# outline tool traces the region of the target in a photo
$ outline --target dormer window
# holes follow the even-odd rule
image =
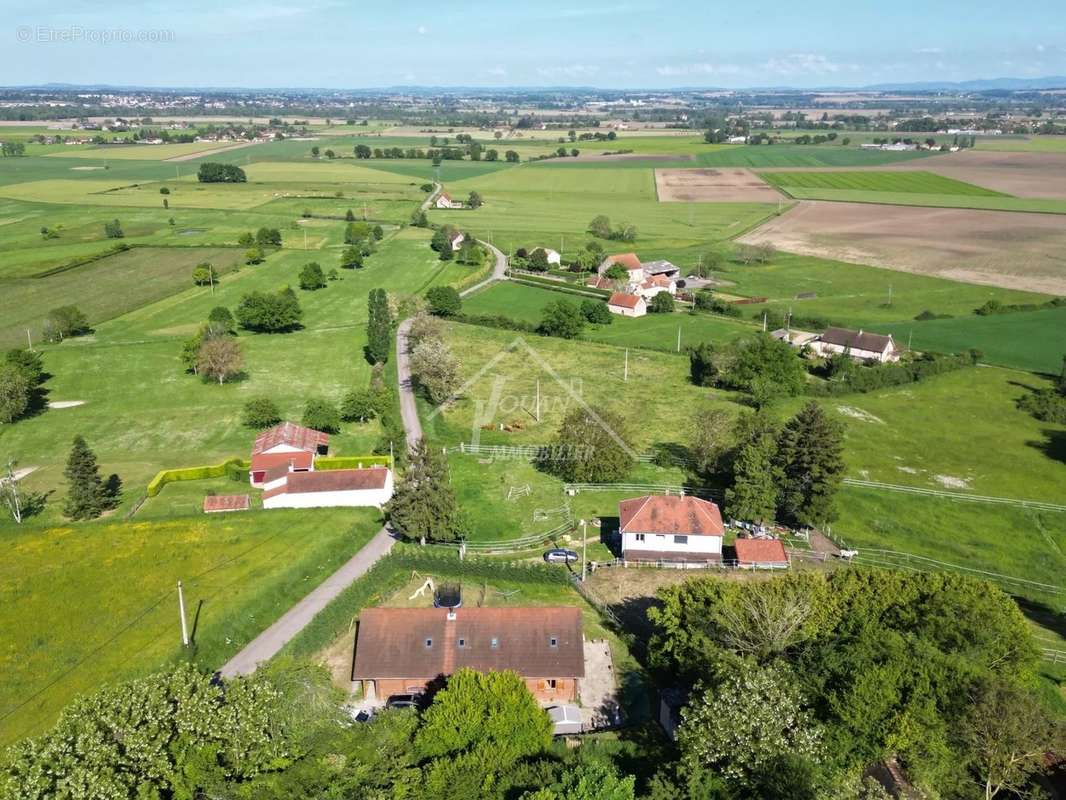
[[[426,648],[431,648],[433,643],[433,642],[432,638],[426,638],[425,643]]]
[[[558,641],[557,637],[553,636],[549,638],[549,646],[552,648],[556,648],[558,645]]]
[[[497,649],[499,644],[499,642],[497,637],[492,637],[491,640],[491,648],[493,649]]]
[[[458,641],[458,647],[461,648],[465,648],[466,644],[466,642],[465,638],[459,638]]]

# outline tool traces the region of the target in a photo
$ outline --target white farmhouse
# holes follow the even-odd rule
[[[715,503],[691,496],[656,496],[652,495],[626,500],[619,503],[619,510],[622,559],[628,561],[663,561],[702,566],[709,562],[720,562],[722,555],[724,527],[719,509]]]
[[[292,472],[285,470],[266,476],[262,501],[264,509],[285,508],[340,507],[382,507],[393,495],[393,475],[390,469],[378,466],[364,469],[324,470],[309,472]]]
[[[454,200],[447,192],[441,191],[436,198],[434,204],[435,208],[440,209],[460,209],[464,207],[463,202]]]
[[[629,317],[641,317],[647,314],[647,304],[644,298],[636,294],[620,292],[613,292],[607,302],[608,310],[613,313]]]
[[[891,335],[882,335],[841,328],[831,327],[810,343],[813,350],[824,357],[839,353],[845,353],[857,360],[874,361],[881,363],[899,361],[900,354]]]

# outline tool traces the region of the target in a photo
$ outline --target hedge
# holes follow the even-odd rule
[[[248,461],[238,458],[232,458],[218,464],[166,470],[161,471],[149,482],[146,492],[149,498],[157,496],[164,486],[172,482],[201,480],[229,475],[235,479],[239,479],[241,473],[246,472],[250,466]]]
[[[375,466],[383,466],[392,467],[391,458],[387,455],[362,455],[358,456],[342,456],[320,457],[315,459],[315,470],[332,470],[361,468]]]
[[[515,283],[534,286],[540,288],[544,288],[567,294],[579,295],[589,297],[610,298],[612,291],[585,286],[576,286],[555,280],[522,274],[518,277],[511,276],[510,280]]]

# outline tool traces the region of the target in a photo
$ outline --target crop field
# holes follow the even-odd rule
[[[1035,371],[1056,375],[1061,371],[1063,355],[1066,351],[1066,309],[1056,308],[1025,312],[985,316],[969,315],[948,319],[882,325],[883,333],[891,333],[904,341],[913,334],[914,348],[948,352],[960,352],[974,347],[984,353],[984,361],[1027,371]]]
[[[842,261],[868,264],[965,282],[1054,294],[1066,294],[1066,227],[1057,215],[950,209],[925,209],[899,206],[811,201],[802,203],[740,239],[749,243],[770,243],[785,251]]]
[[[966,150],[927,162],[908,162],[887,167],[886,171],[901,171],[927,167],[938,175],[982,186],[1019,198],[1066,199],[1066,151],[1042,153],[1032,152],[994,152],[975,150]]]
[[[735,168],[722,170],[714,169],[665,169],[655,170],[656,193],[660,202],[768,202],[775,203],[781,200],[781,194],[749,170]]]
[[[1002,193],[925,171],[855,171],[805,172],[759,172],[762,179],[794,196],[793,189],[820,190],[826,189],[876,193],[884,192],[993,197],[1002,196]]]
[[[703,147],[687,153],[677,153],[674,161],[655,161],[648,152],[647,158],[619,156],[625,160],[612,165],[633,168],[737,167],[753,169],[819,167],[874,167],[929,157],[928,151],[873,151],[835,145],[703,145]],[[602,167],[604,163],[579,159],[561,159],[542,163],[574,168],[587,168]],[[611,149],[626,149],[626,145],[615,142]]]
[[[1066,136],[1004,136],[978,137],[975,146],[978,151],[1008,151],[1050,153],[1066,153]]]
[[[140,523],[106,520],[86,525],[30,529],[5,534],[5,556],[0,570],[0,624],[5,632],[5,646],[0,654],[0,744],[48,728],[61,708],[77,695],[145,673],[165,662],[191,657],[208,669],[215,669],[349,557],[379,528],[375,512],[362,509],[337,510],[253,512]],[[191,653],[182,652],[175,586],[178,579],[184,582],[186,605],[196,647]]]

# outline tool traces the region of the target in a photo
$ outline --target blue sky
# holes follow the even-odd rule
[[[22,3],[7,11],[7,40],[0,49],[0,81],[6,85],[50,82],[132,84],[158,86],[299,86],[353,88],[403,84],[498,86],[589,85],[605,87],[748,86],[855,86],[882,82],[1066,75],[1066,14],[1060,0],[1016,0],[1008,4],[983,0],[886,0],[882,2],[739,0],[732,2],[666,2],[579,0],[539,0],[530,4],[462,2],[344,2],[340,0],[174,1],[55,0],[43,3]],[[111,31],[171,40],[159,42],[100,42]],[[64,37],[80,36],[81,41],[51,40]]]

